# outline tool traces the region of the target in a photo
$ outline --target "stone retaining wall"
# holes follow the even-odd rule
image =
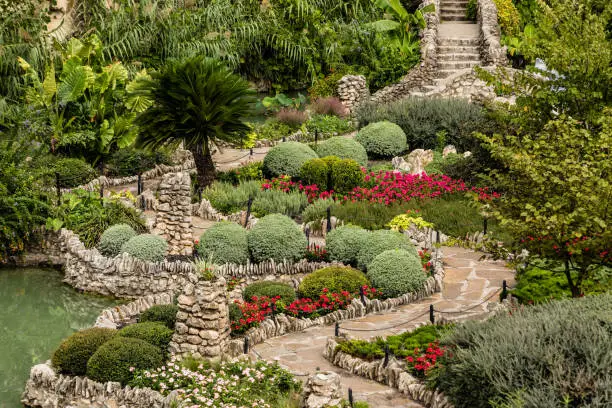
[[[496,65],[501,66],[509,64],[506,56],[506,48],[501,46],[500,40],[501,36],[501,32],[498,22],[497,8],[493,0],[478,0],[477,18],[480,29],[481,51],[481,56],[482,60],[485,65]]]
[[[382,383],[397,389],[411,398],[422,403],[428,408],[453,408],[453,406],[441,392],[429,389],[420,381],[408,373],[405,368],[405,364],[401,363],[391,356],[386,367],[384,361],[380,360],[369,362],[335,349],[338,344],[333,338],[329,338],[323,353],[324,357],[333,364],[348,371],[353,374]]]
[[[155,305],[168,305],[173,303],[173,295],[170,293],[163,293],[165,294],[150,295],[139,298],[134,301],[127,304],[117,306],[103,310],[96,320],[94,327],[117,329],[136,322],[137,318],[146,310]]]
[[[168,173],[163,176],[159,188],[159,199],[156,208],[156,218],[153,233],[161,236],[167,241],[170,255],[192,255],[193,251],[192,223],[191,194],[191,181],[189,173],[185,172],[180,172],[176,173]]]

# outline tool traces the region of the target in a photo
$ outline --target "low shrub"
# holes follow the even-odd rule
[[[414,257],[418,260],[416,249],[409,241],[406,236],[398,232],[389,230],[376,230],[369,234],[365,243],[360,249],[357,258],[357,264],[360,269],[365,270],[369,267],[370,262],[377,256],[385,251],[398,249],[405,250],[414,255]]]
[[[318,270],[306,276],[299,285],[298,294],[302,298],[318,299],[320,295],[324,293],[322,289],[326,289],[331,293],[340,293],[344,291],[352,293],[359,291],[359,288],[370,283],[364,274],[358,270],[348,267],[339,267],[333,266]]]
[[[322,226],[321,221],[323,219],[326,217],[326,212],[328,207],[332,207],[332,212],[335,205],[334,201],[330,199],[319,199],[308,205],[304,210],[302,214],[302,221],[305,223],[310,223],[312,231],[320,231]]]
[[[220,182],[230,183],[234,185],[237,185],[242,182],[246,181],[259,180],[263,180],[263,162],[257,161],[245,165],[235,169],[231,169],[226,171],[217,173],[217,180]]]
[[[255,198],[260,191],[262,185],[257,181],[245,181],[236,186],[229,183],[215,182],[202,191],[202,198],[209,200],[211,204],[215,209],[223,214],[228,215],[242,210],[246,210],[247,203],[250,198]]]
[[[235,303],[230,303],[229,308],[229,316],[230,322],[239,322],[244,316],[239,305]]]
[[[326,234],[326,248],[329,254],[331,260],[357,266],[357,257],[361,248],[365,246],[369,235],[369,231],[365,230],[360,227],[351,225],[337,227]]]
[[[285,283],[272,281],[263,281],[261,282],[257,282],[247,286],[243,292],[243,299],[246,301],[250,301],[254,296],[259,297],[265,296],[271,298],[278,296],[280,296],[280,300],[286,305],[291,304],[296,298],[295,290],[289,285]]]
[[[282,214],[291,217],[296,217],[305,209],[308,204],[308,198],[303,192],[297,191],[285,192],[280,190],[268,189],[258,193],[252,205],[252,213],[257,217],[262,217],[269,214]]]
[[[343,159],[351,159],[363,166],[367,165],[368,158],[367,153],[364,147],[354,139],[340,136],[336,136],[326,140],[319,144],[316,148],[316,152],[320,157],[333,156]]]
[[[377,255],[367,266],[367,276],[371,281],[373,286],[381,290],[385,297],[397,297],[407,293],[416,292],[422,288],[427,278],[423,269],[420,259],[411,252],[401,249],[394,249],[385,251]]]
[[[466,16],[469,20],[476,21],[477,16],[478,6],[477,0],[469,0],[466,7]]]
[[[167,165],[171,165],[171,157],[165,150],[159,150],[151,151],[132,148],[122,148],[113,153],[108,162],[107,167],[111,176],[118,177],[124,177],[131,176],[142,173],[153,168],[157,165],[163,164]]]
[[[345,75],[349,72],[347,68],[343,67],[339,69],[332,72],[328,75],[323,78],[317,79],[313,85],[308,89],[308,93],[311,99],[314,100],[321,98],[333,96],[338,96],[337,89],[338,91],[338,81]]]
[[[117,330],[105,328],[90,328],[75,333],[63,340],[58,349],[54,352],[51,360],[53,365],[59,373],[67,375],[84,375],[86,371],[88,361],[98,348],[111,339],[117,334]]]
[[[254,130],[257,136],[258,141],[264,139],[273,141],[282,139],[284,137],[288,136],[293,132],[292,128],[288,125],[277,120],[273,119],[267,121],[260,125],[255,126]]]
[[[98,246],[101,253],[107,256],[113,257],[119,254],[124,243],[128,241],[132,238],[137,235],[137,234],[132,227],[126,224],[118,224],[110,227],[102,233]]]
[[[520,28],[519,26],[520,22],[520,14],[518,10],[512,0],[494,0],[497,10],[497,15],[501,30],[504,35],[509,36],[513,36],[518,35]]]
[[[295,129],[299,128],[301,124],[305,122],[308,118],[307,114],[303,111],[295,109],[283,108],[276,114],[276,120],[281,123],[288,125],[290,128]]]
[[[164,324],[170,329],[174,329],[176,321],[176,315],[179,310],[178,306],[170,304],[165,305],[155,305],[146,310],[140,315],[139,322],[159,322]]]
[[[300,179],[304,185],[311,185],[316,184],[321,192],[328,190],[328,181],[330,174],[328,165],[324,160],[317,158],[306,161],[300,169]]]
[[[73,188],[87,183],[97,177],[97,173],[90,164],[80,159],[74,158],[59,158],[53,164],[53,171],[59,175],[59,179],[60,187],[67,188]]]
[[[383,121],[370,124],[360,130],[355,138],[356,141],[363,145],[368,154],[377,157],[392,157],[401,155],[408,147],[406,141],[406,135],[402,129],[396,124],[387,121]]]
[[[101,345],[89,360],[87,364],[87,376],[91,379],[103,383],[111,381],[120,383],[125,386],[132,378],[134,370],[140,370],[157,368],[163,364],[163,358],[162,351],[157,347],[143,340],[126,337],[117,337]]]
[[[287,216],[276,214],[271,214],[260,219],[252,229],[248,232],[247,237],[248,245],[251,256],[255,262],[262,262],[272,259],[276,262],[281,262],[285,259],[291,262],[296,261],[304,257],[307,245],[307,239],[297,224]]]
[[[331,173],[332,189],[336,192],[342,194],[350,192],[356,187],[360,186],[364,180],[364,175],[359,164],[353,160],[349,159],[342,159],[333,163],[331,167]]]
[[[332,115],[340,117],[345,117],[347,114],[347,109],[337,97],[329,96],[327,97],[317,98],[312,101],[310,106],[313,112],[317,114],[326,115]]]
[[[377,173],[383,171],[391,171],[395,170],[391,162],[376,162],[369,167],[369,171],[372,172]]]
[[[612,383],[610,376],[610,353],[608,345],[612,343],[612,293],[575,299],[561,300],[524,308],[482,322],[468,321],[456,327],[450,335],[443,337],[441,343],[452,347],[454,356],[448,360],[441,369],[436,381],[438,387],[457,408],[483,408],[493,406],[518,406],[528,408],[555,407],[598,407],[609,406]]]
[[[328,115],[317,115],[312,116],[305,124],[307,130],[311,136],[311,140],[314,140],[314,134],[318,133],[320,140],[326,137],[335,136],[347,133],[353,130],[353,126],[350,120],[336,116]]]
[[[164,260],[168,246],[167,242],[160,236],[149,234],[142,234],[132,238],[123,245],[121,249],[121,253],[127,253],[140,260],[151,262],[160,262]]]
[[[140,339],[160,348],[164,353],[168,348],[169,344],[173,336],[174,330],[170,329],[164,324],[160,322],[143,322],[132,324],[123,328],[118,332],[118,336],[132,338]]]
[[[249,258],[247,239],[247,233],[245,229],[236,223],[226,221],[217,223],[212,226],[201,235],[197,247],[198,255],[208,259],[212,258],[215,263],[220,264],[230,263],[237,264],[245,264]]]
[[[317,154],[307,145],[296,142],[285,142],[277,145],[270,149],[264,160],[264,173],[269,177],[274,177],[282,175],[287,175],[293,177],[298,177],[302,165],[309,159],[317,158]]]

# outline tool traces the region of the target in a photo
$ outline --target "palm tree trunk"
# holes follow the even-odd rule
[[[197,172],[197,178],[199,187],[203,189],[211,184],[215,180],[216,172],[208,143],[204,144],[206,145],[199,144],[193,147],[189,148],[193,156]]]

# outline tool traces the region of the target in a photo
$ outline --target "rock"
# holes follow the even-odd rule
[[[391,160],[395,170],[402,171],[411,174],[420,174],[424,172],[427,165],[433,161],[433,151],[431,150],[416,149],[409,154],[405,159],[402,157],[395,157]]]
[[[463,157],[466,158],[472,156],[472,153],[469,151],[467,151],[463,153]]]
[[[445,157],[450,154],[457,154],[457,152],[456,148],[452,145],[446,145],[448,146],[444,147],[442,154],[444,158]]]
[[[318,408],[339,406],[342,399],[340,379],[339,375],[330,371],[322,371],[314,374],[309,377],[305,386],[303,396],[303,408]]]

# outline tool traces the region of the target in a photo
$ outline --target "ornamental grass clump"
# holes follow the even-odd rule
[[[345,291],[351,293],[358,292],[360,287],[370,284],[369,280],[361,271],[348,267],[343,267],[331,266],[316,271],[306,276],[299,285],[298,294],[302,298],[318,299],[320,295],[327,291],[331,293],[341,293]]]
[[[212,257],[215,263],[220,264],[232,263],[233,264],[244,264],[248,261],[249,257],[247,238],[247,231],[242,227],[234,222],[223,221],[215,224],[201,235],[197,247],[198,255],[207,258]]]
[[[540,305],[525,307],[482,322],[469,321],[456,327],[455,331],[441,339],[441,344],[453,348],[454,357],[443,366],[436,381],[438,387],[457,408],[487,408],[491,406],[508,406],[530,408],[555,407],[610,407],[610,392],[612,388],[610,343],[612,345],[612,293],[602,295],[555,301]]]
[[[340,136],[333,137],[322,142],[316,147],[316,152],[320,157],[335,156],[344,159],[351,159],[363,166],[367,165],[368,158],[366,150],[362,145],[354,139]]]
[[[142,234],[132,238],[123,245],[121,249],[121,253],[127,253],[141,260],[151,262],[160,262],[164,260],[168,248],[168,244],[162,237],[151,234]]]
[[[351,225],[347,225],[333,229],[326,235],[326,248],[332,261],[335,261],[350,265],[356,266],[358,254],[361,248],[365,246],[370,232],[360,227]]]
[[[420,259],[411,252],[399,249],[394,249],[385,251],[376,256],[368,265],[368,270],[367,275],[374,286],[382,290],[386,297],[398,297],[404,294],[416,292],[422,288],[427,278],[422,266]]]
[[[275,177],[283,175],[287,175],[293,177],[298,177],[302,166],[309,159],[317,158],[317,155],[308,145],[296,142],[284,142],[272,147],[264,159],[264,174],[268,177]]]
[[[110,227],[103,232],[99,240],[98,248],[103,255],[113,257],[119,254],[124,243],[125,243],[137,235],[137,234],[132,227],[126,224],[118,224]]]
[[[85,375],[88,361],[98,348],[111,339],[117,334],[117,330],[105,328],[90,328],[75,333],[65,339],[54,353],[51,360],[53,365],[59,373],[69,375]]]
[[[248,247],[252,258],[256,262],[263,262],[271,259],[277,262],[287,261],[294,262],[304,257],[308,243],[306,238],[300,228],[293,220],[286,216],[278,214],[272,214],[261,218],[251,230],[247,234]]]
[[[400,249],[405,250],[418,259],[416,248],[410,242],[406,236],[398,232],[389,230],[376,230],[368,235],[364,245],[361,247],[357,256],[357,263],[359,268],[366,271],[371,261],[378,255],[385,251],[389,250]]]
[[[387,158],[401,155],[408,148],[406,140],[406,135],[400,127],[393,123],[387,121],[383,121],[370,124],[359,131],[355,138],[356,141],[363,145],[368,154],[377,157],[383,157]]]

